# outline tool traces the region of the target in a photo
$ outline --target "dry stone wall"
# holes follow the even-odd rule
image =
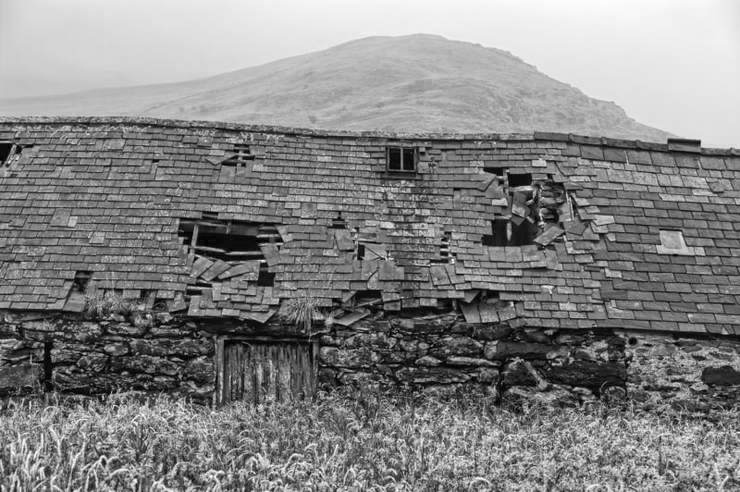
[[[624,339],[608,331],[600,333],[579,331],[570,333],[536,328],[517,328],[504,324],[469,324],[455,314],[402,318],[380,319],[358,322],[351,330],[335,329],[321,337],[322,380],[338,384],[357,384],[366,385],[388,383],[421,387],[429,391],[449,391],[461,385],[470,385],[496,398],[511,394],[531,396],[536,393],[559,395],[572,402],[593,400],[616,389],[623,395],[627,376],[627,365]]]
[[[619,335],[627,340],[626,353],[629,365],[627,388],[632,399],[646,407],[655,407],[666,404],[693,410],[705,410],[714,405],[730,406],[740,404],[740,340],[725,338],[700,338],[669,334],[623,333]]]
[[[590,331],[531,328],[509,324],[468,324],[458,313],[417,313],[412,317],[388,316],[379,312],[375,316],[357,322],[350,327],[334,326],[319,327],[319,382],[326,388],[341,385],[356,385],[360,387],[409,387],[429,392],[448,392],[467,387],[497,399],[524,398],[556,404],[588,403],[600,399],[629,399],[650,409],[667,404],[694,411],[736,405],[740,399],[740,341],[725,337],[685,337],[614,330]],[[46,390],[90,394],[132,390],[171,393],[210,403],[215,385],[214,344],[215,336],[285,334],[285,327],[271,326],[215,324],[158,314],[135,313],[129,316],[113,315],[101,320],[86,320],[76,316],[5,315],[0,326],[0,395]]]
[[[201,330],[192,322],[172,319],[168,314],[154,316],[147,314],[125,318],[117,314],[105,320],[90,320],[37,316],[33,319],[6,316],[0,332],[4,338],[0,342],[0,393],[10,393],[44,388],[64,392],[89,394],[131,390],[172,393],[190,396],[197,400],[208,400],[213,390],[214,371],[213,360],[213,337]]]

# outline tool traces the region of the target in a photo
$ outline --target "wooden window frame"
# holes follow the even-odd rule
[[[399,174],[412,175],[418,172],[419,151],[418,147],[396,145],[386,146],[386,172],[394,174]],[[400,169],[392,169],[390,165],[391,163],[391,153],[394,149],[400,152]],[[405,155],[408,150],[413,150],[413,160],[411,169],[407,169],[405,165]]]

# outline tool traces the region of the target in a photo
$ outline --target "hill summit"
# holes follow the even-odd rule
[[[331,129],[431,132],[529,132],[536,130],[658,141],[664,141],[668,133],[636,122],[614,103],[590,98],[576,88],[551,78],[508,52],[432,35],[418,34],[398,37],[372,37],[356,40],[327,49],[203,79],[170,84],[104,89],[57,96],[0,100],[0,114],[9,116],[30,115],[128,115],[186,119],[199,119]]]

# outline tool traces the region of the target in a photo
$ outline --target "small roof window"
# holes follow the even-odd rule
[[[392,172],[403,172],[407,173],[416,172],[418,155],[417,149],[413,147],[387,147],[387,171]]]
[[[700,247],[687,247],[683,234],[681,230],[659,230],[661,244],[657,246],[657,253],[667,255],[680,255],[701,256],[705,256],[704,248]]]

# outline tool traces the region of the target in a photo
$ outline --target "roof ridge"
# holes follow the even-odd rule
[[[384,130],[334,130],[259,124],[202,120],[186,120],[133,116],[26,116],[18,117],[0,116],[0,123],[45,124],[60,124],[110,125],[114,124],[169,127],[174,128],[201,129],[213,129],[321,137],[360,138],[382,138],[408,140],[498,140],[531,141],[535,140],[567,142],[577,144],[643,150],[687,152],[683,149],[670,149],[668,141],[664,143],[648,141],[589,136],[567,133],[536,131],[525,133],[407,132],[396,132]],[[715,155],[740,155],[740,149],[730,148],[717,148],[697,147],[696,153]],[[687,141],[687,139],[677,138],[676,140]]]

